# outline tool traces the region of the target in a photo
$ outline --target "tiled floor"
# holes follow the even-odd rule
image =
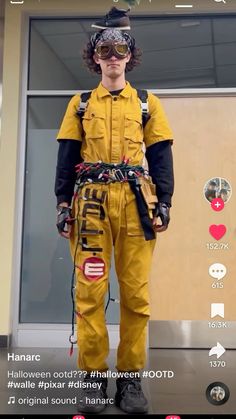
[[[150,405],[149,413],[170,414],[198,413],[203,414],[236,414],[236,350],[228,350],[222,358],[226,361],[226,367],[210,368],[208,350],[152,349],[149,353],[149,359],[146,371],[158,371],[159,376],[162,371],[174,371],[174,378],[143,378],[143,388]],[[56,371],[64,372],[74,371],[72,380],[76,382],[76,352],[70,358],[66,349],[48,349],[32,350],[33,349],[0,350],[0,414],[58,414],[76,414],[76,406],[67,404],[53,405],[42,405],[36,404],[32,406],[19,404],[25,399],[32,402],[36,399],[48,397],[58,399],[70,398],[74,402],[79,390],[67,388],[69,379],[61,378],[61,382],[67,382],[64,389],[37,390],[33,389],[14,389],[8,388],[8,381],[12,380],[7,377],[8,371],[47,371],[52,374]],[[209,384],[216,381],[221,381],[229,387],[231,393],[228,402],[221,406],[214,406],[207,401],[205,391]],[[42,361],[33,363],[27,362],[7,362],[7,352],[13,352],[17,354],[32,354],[39,353]],[[115,377],[109,380],[108,396],[113,399],[115,391]],[[110,405],[102,414],[122,413],[116,407]],[[109,362],[110,367],[114,372],[115,358],[115,351],[111,351]],[[34,380],[21,378],[13,381],[18,382],[32,381]],[[9,404],[8,402],[10,396],[15,397],[15,404]],[[59,381],[52,377],[44,381]],[[41,379],[37,379],[34,383],[38,383]]]

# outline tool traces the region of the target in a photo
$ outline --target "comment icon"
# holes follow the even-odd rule
[[[226,266],[220,263],[213,263],[209,268],[209,275],[215,279],[220,280],[224,278],[227,272]]]

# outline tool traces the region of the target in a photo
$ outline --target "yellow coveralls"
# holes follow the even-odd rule
[[[145,241],[137,209],[135,197],[127,182],[107,184],[93,183],[82,187],[73,201],[73,213],[78,221],[73,224],[70,242],[71,254],[76,266],[76,303],[79,353],[78,365],[80,369],[87,371],[97,370],[102,371],[109,369],[106,360],[109,350],[108,334],[106,329],[104,307],[108,284],[112,248],[114,245],[115,266],[120,288],[120,342],[118,347],[116,368],[120,371],[138,371],[144,367],[146,356],[146,330],[150,313],[149,309],[148,282],[152,256],[156,240]],[[170,140],[173,136],[163,109],[158,98],[149,92],[148,101],[150,118],[143,130],[140,100],[135,89],[128,83],[119,96],[113,96],[101,84],[92,92],[82,123],[76,113],[79,108],[80,95],[76,95],[71,99],[58,134],[57,140],[68,139],[82,142],[81,155],[84,162],[94,163],[100,161],[107,163],[121,163],[124,156],[129,159],[129,165],[142,165],[144,156],[143,141],[147,147],[159,141]]]

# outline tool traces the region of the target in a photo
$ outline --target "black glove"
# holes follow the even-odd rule
[[[162,202],[158,202],[154,211],[153,216],[156,217],[160,217],[163,226],[168,226],[169,222],[170,222],[170,218],[169,214],[170,210],[170,205],[166,203]]]
[[[57,208],[57,223],[56,225],[59,233],[66,232],[65,227],[66,224],[71,224],[74,220],[72,217],[71,209],[68,207],[66,207],[58,205]]]

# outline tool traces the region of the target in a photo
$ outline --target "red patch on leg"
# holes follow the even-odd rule
[[[90,257],[86,259],[85,260],[83,264],[82,269],[85,277],[90,281],[95,281],[99,279],[104,275],[105,271],[105,263],[103,259],[96,257]]]

